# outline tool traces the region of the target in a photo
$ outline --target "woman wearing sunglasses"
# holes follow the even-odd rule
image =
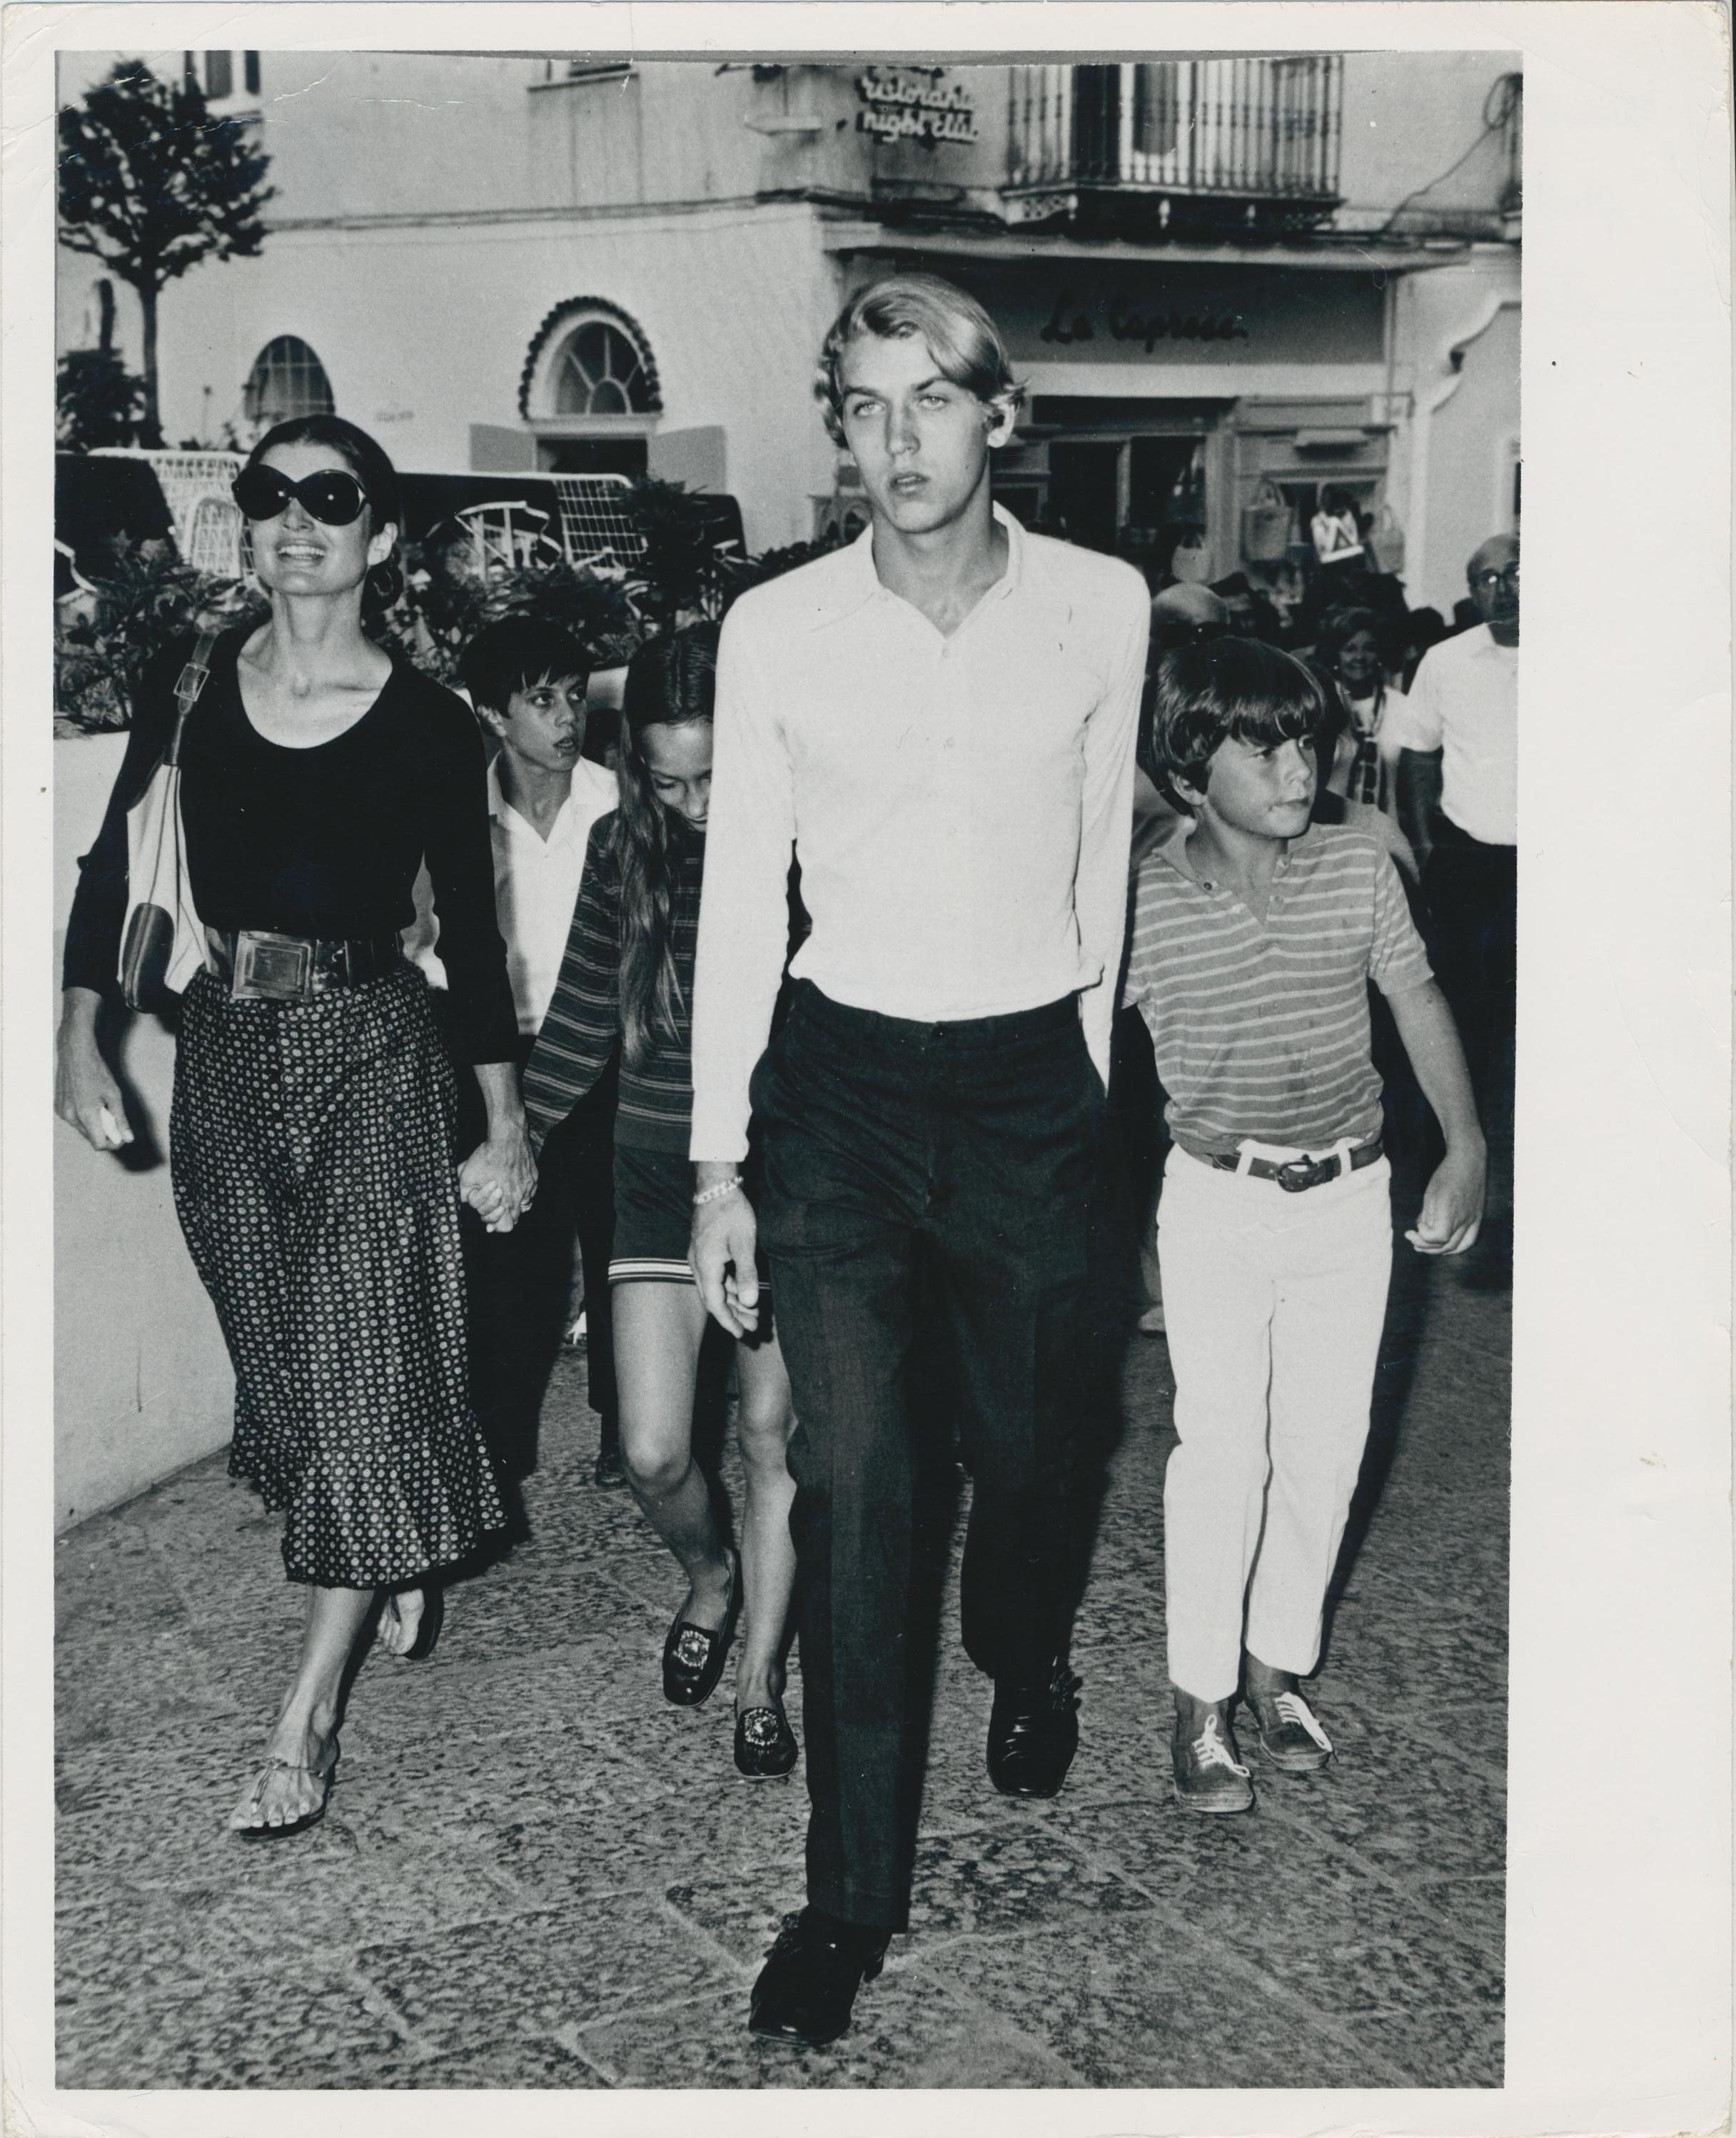
[[[467,1558],[504,1513],[469,1398],[458,1212],[461,1193],[492,1229],[510,1229],[530,1200],[535,1178],[514,1073],[516,1023],[495,905],[481,736],[464,705],[371,640],[363,618],[395,597],[399,503],[392,463],[368,434],[332,416],[280,424],[259,442],[234,486],[271,614],[218,640],[183,738],[182,803],[188,876],[209,948],[183,1000],[169,1130],[173,1194],[193,1261],[213,1301],[237,1374],[232,1469],[286,1514],[283,1559],[306,1595],[299,1665],[254,1779],[228,1822],[251,1839],[300,1833],[323,1816],[336,1761],[339,1686],[377,1599],[386,1594],[382,1636],[400,1653],[427,1653],[438,1624],[439,1571]],[[56,1110],[102,1150],[130,1141],[120,1095],[95,1046],[95,1012],[115,977],[127,885],[124,813],[168,740],[184,647],[145,678],[120,779],[80,882],[67,934]],[[424,857],[432,882],[454,1015],[487,1102],[488,1136],[454,1179],[455,1087],[420,975],[398,949]]]

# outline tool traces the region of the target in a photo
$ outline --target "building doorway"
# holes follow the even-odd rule
[[[1214,533],[1217,447],[1224,404],[1105,396],[1037,396],[1011,452],[997,458],[996,491],[1017,513],[1022,505],[1041,528],[1086,547],[1123,556],[1137,564],[1156,586],[1168,574],[1178,547],[1206,543]]]
[[[1109,553],[1115,549],[1121,521],[1120,494],[1124,446],[1119,442],[1061,440],[1051,442],[1049,452],[1048,517],[1063,537],[1082,546]]]

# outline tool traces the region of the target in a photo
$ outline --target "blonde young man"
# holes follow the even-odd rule
[[[1148,592],[1130,567],[1027,533],[990,500],[990,455],[1012,436],[1019,394],[994,325],[970,297],[933,277],[888,279],[852,299],[827,337],[818,385],[828,430],[860,467],[872,525],[855,544],[745,596],[727,618],[720,653],[709,853],[695,988],[695,1272],[710,1311],[736,1333],[758,1317],[754,1211],[737,1186],[752,1111],[764,1143],[763,1223],[799,1425],[791,1447],[809,1790],[808,1906],[777,1944],[753,1992],[751,2024],[763,2035],[814,2043],[836,2038],[907,1913],[915,1794],[905,1708],[912,1518],[913,1359],[922,1309],[939,1307],[958,1364],[963,1433],[975,1486],[960,1604],[966,1650],[994,1681],[988,1772],[1003,1794],[1054,1794],[1078,1743],[1054,1513],[1074,1433],[1089,1180],[1104,1106],[1114,989],[1124,934],[1135,735],[1147,633]],[[793,842],[813,932],[794,959],[792,1014],[767,1048],[787,943],[786,876]]]

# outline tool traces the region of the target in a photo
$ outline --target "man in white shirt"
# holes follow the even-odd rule
[[[1407,697],[1393,705],[1387,718],[1398,748],[1397,785],[1400,821],[1417,854],[1435,931],[1431,950],[1437,974],[1458,1023],[1485,1125],[1510,1101],[1509,1053],[1514,1030],[1519,565],[1519,537],[1501,534],[1482,544],[1466,568],[1470,594],[1484,622],[1433,647],[1424,657]]]
[[[615,774],[583,755],[588,661],[568,633],[532,619],[510,617],[485,627],[464,652],[460,674],[480,721],[500,742],[487,774],[498,925],[505,940],[519,1031],[521,1070],[544,1017],[560,972],[591,827],[617,804]],[[544,1149],[534,1204],[511,1233],[471,1232],[473,1373],[479,1413],[492,1447],[511,1477],[534,1467],[538,1414],[569,1295],[571,1245],[576,1228],[585,1279],[588,1401],[602,1420],[597,1483],[621,1485],[607,1270],[612,1230],[612,1075],[592,1093]],[[418,887],[418,921],[405,947],[436,987],[444,987],[433,920]]]
[[[1029,534],[990,502],[989,454],[1012,435],[1019,398],[997,331],[974,300],[932,277],[882,281],[847,305],[826,341],[819,388],[829,432],[859,466],[873,520],[857,543],[744,596],[726,619],[719,657],[714,774],[694,1011],[695,1272],[710,1312],[734,1333],[757,1323],[756,1213],[739,1184],[751,1110],[764,1142],[763,1227],[799,1424],[791,1446],[808,1785],[807,1907],[774,1948],[752,1996],[755,2031],[808,2043],[834,2039],[907,1913],[916,1792],[905,1652],[911,1583],[913,1436],[922,1417],[913,1364],[927,1311],[944,1317],[974,1491],[960,1603],[966,1650],[995,1681],[988,1771],[1003,1793],[1053,1795],[1078,1742],[1060,1538],[1080,1384],[1088,1209],[1125,912],[1135,736],[1147,634],[1148,591],[1130,567]],[[793,960],[792,1013],[767,1049],[786,945],[785,884],[793,841],[813,930]]]

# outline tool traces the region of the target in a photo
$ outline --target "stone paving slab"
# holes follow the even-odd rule
[[[1162,1485],[1173,1391],[1163,1342],[1134,1339],[1127,1359],[1125,1414],[1073,1655],[1084,1681],[1081,1751],[1065,1792],[1049,1804],[1000,1800],[983,1771],[989,1689],[958,1648],[956,1588],[963,1496],[946,1574],[911,1922],[841,2043],[817,2052],[756,2042],[744,2028],[747,1990],[778,1925],[801,1903],[802,1779],[749,1787],[732,1769],[728,1688],[698,1714],[668,1709],[657,1689],[660,1643],[683,1584],[627,1495],[595,1491],[582,1355],[563,1355],[546,1406],[540,1467],[525,1487],[529,1539],[451,1595],[441,1648],[424,1667],[369,1657],[352,1693],[339,1782],[324,1824],[289,1843],[248,1847],[222,1833],[294,1657],[300,1608],[280,1578],[277,1524],[213,1457],[61,1540],[57,1562],[56,2075],[62,2087],[659,2088],[1499,2086],[1502,2072],[1507,1498],[1507,1296],[1459,1267],[1421,1264],[1401,1247],[1353,1560],[1342,1583],[1316,1703],[1339,1751],[1325,1774],[1299,1781],[1254,1765],[1260,1808],[1234,1821],[1189,1818],[1170,1797],[1162,1591]],[[802,1736],[799,1654],[788,1704]]]

